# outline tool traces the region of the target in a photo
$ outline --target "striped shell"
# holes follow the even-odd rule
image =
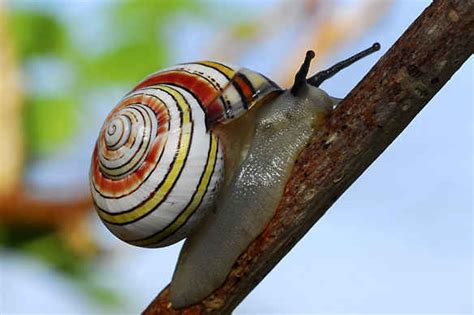
[[[224,172],[224,148],[212,130],[216,124],[225,123],[242,115],[250,108],[270,94],[281,90],[276,84],[259,74],[244,68],[237,68],[210,61],[183,64],[154,73],[146,78],[121,100],[108,116],[101,130],[93,153],[90,172],[90,185],[95,207],[101,219],[110,231],[125,242],[141,247],[159,247],[168,245],[183,239],[197,224],[213,206]]]

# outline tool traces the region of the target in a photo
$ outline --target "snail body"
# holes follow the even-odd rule
[[[206,218],[199,230],[186,239],[170,287],[170,299],[174,307],[180,308],[197,302],[204,298],[222,283],[238,257],[255,238],[262,232],[268,221],[272,218],[280,200],[293,165],[299,152],[304,148],[317,125],[323,122],[325,117],[333,108],[335,101],[323,91],[315,87],[305,86],[297,97],[287,91],[273,101],[271,106],[266,106],[258,109],[256,120],[255,134],[252,140],[247,156],[238,169],[237,174],[225,188],[217,202],[217,211]]]
[[[376,43],[372,47],[307,79],[307,75],[314,52],[309,51],[291,89],[284,90],[264,76],[248,69],[235,67],[211,61],[182,64],[155,73],[146,78],[124,97],[108,116],[102,128],[93,153],[90,174],[90,185],[95,207],[105,226],[117,237],[130,244],[143,247],[162,247],[186,238],[170,286],[170,299],[174,308],[181,308],[197,302],[209,295],[224,282],[236,259],[263,230],[274,214],[295,161],[313,133],[340,100],[332,97],[318,87],[322,82],[347,66],[380,48]]]

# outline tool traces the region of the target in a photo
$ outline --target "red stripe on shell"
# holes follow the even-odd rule
[[[128,194],[137,189],[149,174],[156,164],[156,161],[159,157],[164,145],[167,142],[162,138],[156,138],[150,151],[144,161],[138,169],[132,173],[122,178],[116,179],[107,177],[100,171],[97,150],[97,144],[95,147],[92,162],[92,177],[94,185],[98,192],[106,196],[115,197]]]
[[[198,75],[185,72],[178,70],[170,70],[172,71],[160,72],[151,76],[140,83],[133,89],[134,91],[143,88],[149,87],[158,84],[171,84],[179,86],[189,91],[197,97],[206,114],[206,120],[208,124],[208,127],[218,121],[222,121],[225,116],[225,112],[224,107],[219,98],[223,91],[217,89],[207,81]]]
[[[165,105],[157,99],[151,96],[142,94],[125,98],[108,116],[106,121],[103,126],[97,143],[94,149],[91,167],[92,178],[94,185],[98,192],[106,196],[114,197],[128,194],[140,187],[141,183],[146,179],[156,166],[157,163],[166,143],[169,125],[169,115]],[[98,143],[101,143],[102,150],[106,150],[104,135],[108,122],[112,119],[115,114],[128,105],[138,103],[144,104],[154,111],[158,121],[157,135],[143,162],[134,172],[121,178],[110,178],[103,174],[99,166],[99,156],[98,158],[99,147]],[[103,155],[110,156],[110,152]]]

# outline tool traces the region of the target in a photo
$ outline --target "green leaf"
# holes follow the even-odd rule
[[[115,307],[123,304],[124,297],[123,297],[114,290],[110,288],[105,287],[100,284],[92,277],[88,277],[80,280],[80,287],[86,294],[89,298],[99,303],[103,306],[110,307]]]
[[[82,72],[80,77],[84,80],[84,84],[93,85],[95,84],[126,83],[136,82],[152,72],[162,67],[164,61],[167,57],[167,51],[154,43],[138,42],[131,42],[126,45],[117,48],[94,58],[83,60],[79,70]]]
[[[116,16],[117,20],[127,24],[127,21],[131,21],[145,25],[154,20],[161,20],[181,12],[191,12],[195,14],[202,12],[203,3],[199,4],[196,0],[163,0],[159,1],[153,0],[137,0],[133,1],[126,1],[122,2],[118,5],[113,7],[113,15]],[[144,28],[145,32],[148,28]]]
[[[67,41],[67,35],[64,28],[55,16],[41,12],[20,11],[16,10],[12,12],[10,19],[13,35],[20,57],[24,59],[35,55],[48,54],[58,54],[66,47]]]
[[[75,105],[72,98],[67,97],[55,98],[43,98],[38,97],[27,100],[24,112],[24,120],[28,143],[29,152],[33,154],[44,154],[50,152],[59,145],[65,143],[68,138],[73,134],[76,126],[76,118]]]
[[[75,65],[81,72],[80,77],[86,86],[117,83],[124,84],[133,84],[147,75],[161,68],[166,64],[169,54],[169,49],[164,34],[164,28],[171,18],[180,12],[200,12],[195,0],[163,1],[151,1],[141,0],[139,1],[125,1],[111,7],[109,13],[113,22],[110,31],[110,36],[115,39],[115,47],[97,56],[78,56]]]

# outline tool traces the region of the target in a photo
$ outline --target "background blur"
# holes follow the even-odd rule
[[[181,244],[156,250],[134,248],[115,239],[101,224],[91,208],[88,192],[88,166],[94,142],[105,115],[132,86],[151,72],[174,63],[204,59],[214,59],[241,65],[262,72],[283,86],[289,86],[306,49],[315,49],[317,56],[313,72],[369,46],[375,41],[382,43],[382,51],[358,63],[324,84],[323,88],[334,96],[343,98],[431,1],[390,0],[332,1],[311,0],[223,1],[172,0],[152,1],[20,1],[0,2],[0,269],[0,313],[70,314],[139,313],[169,281]],[[471,314],[473,310],[473,139],[474,71],[472,57],[399,137],[237,309],[235,313],[428,313]]]

